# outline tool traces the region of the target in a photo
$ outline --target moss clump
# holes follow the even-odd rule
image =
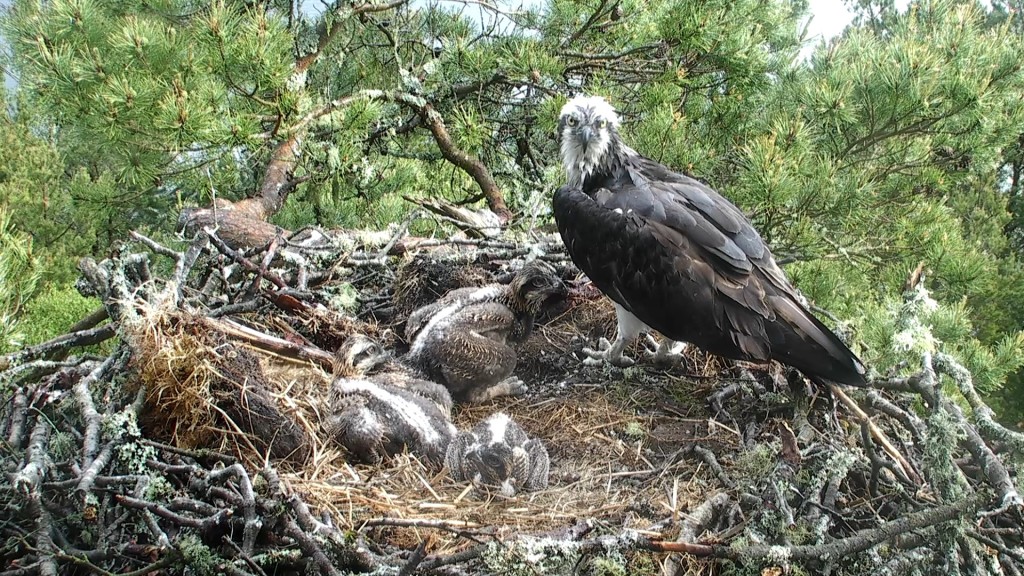
[[[24,345],[32,345],[46,341],[68,332],[69,328],[100,306],[101,302],[95,298],[87,298],[81,295],[72,284],[47,287],[34,297],[25,307],[24,314],[19,321],[19,326],[24,335]]]
[[[221,573],[218,569],[221,559],[194,534],[183,534],[175,543],[177,548],[181,553],[184,566],[183,573],[187,576],[211,576]]]

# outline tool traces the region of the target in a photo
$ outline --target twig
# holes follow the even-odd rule
[[[13,449],[19,449],[22,444],[24,433],[24,427],[28,414],[28,396],[24,388],[20,387],[14,392],[7,438],[7,442]]]
[[[901,408],[881,395],[877,390],[869,390],[865,396],[867,406],[887,415],[901,423],[916,441],[922,438],[925,425],[923,421],[916,415],[908,411]]]
[[[478,527],[481,525],[469,521],[451,520],[421,519],[383,518],[368,519],[360,525],[363,528],[383,526],[431,528],[458,533],[463,533],[466,529]]]
[[[90,387],[104,377],[108,372],[121,358],[121,353],[115,353],[85,377],[78,380],[73,389],[84,420],[86,425],[82,449],[82,469],[89,469],[98,449],[100,426],[102,422],[102,417],[95,407]]]
[[[820,561],[824,559],[837,559],[866,550],[873,546],[909,531],[936,525],[959,518],[973,511],[987,500],[987,495],[975,493],[960,501],[917,512],[882,524],[875,528],[860,531],[851,536],[825,544],[817,545],[778,546],[760,544],[734,548],[729,546],[715,545],[703,546],[677,542],[650,542],[649,549],[668,552],[683,552],[701,556],[711,556],[741,561],[748,561],[784,557],[791,561]]]
[[[253,492],[253,487],[247,472],[241,464],[236,464],[219,470],[209,472],[208,481],[217,481],[223,476],[231,475],[237,478],[239,482],[239,490],[242,500],[244,522],[242,552],[247,557],[253,554],[257,535],[262,525],[257,515],[256,510],[255,496]]]
[[[1024,434],[1010,430],[995,421],[994,412],[981,398],[974,386],[970,372],[951,356],[943,353],[937,353],[934,357],[934,365],[935,369],[950,376],[957,385],[961,393],[967,400],[979,425],[979,431],[992,439],[1011,444],[1017,452],[1024,452]]]
[[[923,482],[922,478],[906,459],[892,444],[887,437],[861,408],[837,385],[829,383],[829,387],[834,395],[862,421],[866,422],[871,432],[871,436],[877,440],[887,454],[895,460],[900,467],[902,474],[908,481],[920,486]]]
[[[1024,504],[1006,468],[992,451],[985,443],[976,429],[965,418],[960,408],[946,399],[943,403],[944,409],[953,415],[958,421],[962,430],[966,433],[965,443],[974,460],[982,469],[988,482],[996,491],[1001,503],[1000,509],[996,512],[1001,512],[1011,507],[1021,508]]]
[[[678,540],[686,542],[694,542],[713,522],[731,502],[727,492],[718,492],[707,499],[701,504],[688,513],[682,523]]]
[[[415,571],[417,566],[424,560],[427,541],[423,540],[418,545],[411,555],[406,563],[402,566],[397,575],[398,576],[409,576]]]
[[[259,275],[261,272],[259,267],[251,261],[229,246],[222,240],[217,235],[215,231],[209,228],[204,228],[205,233],[222,254],[227,256],[250,272]],[[288,284],[276,274],[269,272],[265,272],[264,277],[279,288],[287,288]]]
[[[288,518],[285,523],[285,532],[298,543],[304,554],[312,558],[321,574],[325,574],[329,576],[341,576],[341,574],[324,552],[319,545],[311,536],[301,529],[294,519]]]
[[[49,458],[46,450],[51,429],[49,421],[40,413],[29,439],[29,443],[26,452],[26,464],[14,477],[12,482],[15,488],[27,495],[38,494],[41,482],[48,469]]]
[[[233,549],[241,558],[244,563],[258,576],[267,576],[266,572],[254,561],[250,555],[245,554],[231,538],[227,534],[222,538],[222,542],[227,546]]]
[[[201,534],[205,534],[213,528],[221,524],[232,515],[230,510],[223,509],[209,517],[198,519],[189,517],[179,514],[160,504],[125,495],[118,495],[114,498],[120,503],[129,507],[149,511],[156,515],[171,521],[177,525],[197,529]]]
[[[117,323],[110,323],[99,327],[84,329],[65,334],[51,340],[18,351],[0,358],[0,369],[5,369],[10,366],[14,366],[39,359],[51,360],[64,358],[71,348],[89,346],[101,343],[115,336],[118,327]],[[102,309],[105,317],[107,309]]]
[[[86,494],[90,492],[96,480],[99,473],[108,465],[113,453],[115,442],[112,441],[107,443],[96,458],[91,461],[81,476],[76,487],[81,493]]]
[[[235,322],[229,319],[210,319],[205,319],[213,327],[228,335],[246,342],[258,348],[285,356],[313,362],[327,370],[332,370],[334,357],[325,351],[309,346],[303,346],[253,329]]]
[[[731,489],[735,488],[735,483],[724,470],[717,460],[716,456],[712,451],[697,444],[693,444],[684,450],[686,454],[695,456],[707,465],[718,479],[727,489]]]

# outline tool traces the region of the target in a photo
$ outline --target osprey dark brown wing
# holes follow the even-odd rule
[[[560,234],[573,261],[603,292],[650,327],[673,340],[690,342],[709,352],[730,358],[759,361],[774,359],[797,368],[807,374],[850,385],[864,385],[863,368],[850,350],[830,331],[800,305],[781,274],[766,247],[749,239],[750,226],[744,222],[737,230],[723,229],[712,216],[696,208],[687,197],[688,184],[659,183],[646,192],[631,186],[597,193],[593,199],[578,188],[563,187],[555,194],[553,207]]]

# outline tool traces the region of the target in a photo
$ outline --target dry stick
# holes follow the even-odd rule
[[[203,235],[198,235],[194,238],[186,252],[182,253],[165,246],[147,237],[136,231],[130,231],[130,237],[144,244],[153,252],[175,260],[175,268],[170,283],[174,286],[175,304],[180,304],[183,300],[182,288],[185,284],[187,277],[199,256],[208,244],[210,239]]]
[[[99,446],[100,428],[102,422],[102,415],[96,410],[89,387],[104,377],[110,369],[120,358],[121,354],[115,353],[108,357],[103,363],[77,382],[74,386],[73,390],[86,426],[82,448],[82,469],[90,469]],[[95,470],[93,477],[100,471]]]
[[[731,503],[728,493],[724,492],[718,492],[706,500],[686,515],[681,527],[678,542],[693,542],[712,524],[717,516]]]
[[[0,387],[14,387],[23,382],[39,383],[43,377],[68,368],[79,368],[86,364],[90,365],[96,361],[94,357],[81,356],[68,361],[59,361],[37,360],[17,365],[0,373]]]
[[[297,344],[256,330],[227,319],[215,319],[207,318],[206,320],[214,327],[228,335],[244,341],[258,348],[288,357],[311,361],[328,370],[332,369],[334,359],[333,355],[321,349]]]
[[[965,533],[970,537],[977,540],[982,543],[1019,562],[1024,564],[1024,555],[1019,548],[1010,548],[994,538],[990,538],[973,529],[969,529]]]
[[[335,532],[336,529],[322,522],[314,517],[308,506],[298,495],[292,494],[289,498],[289,504],[295,514],[299,526],[304,530],[319,533],[329,534]]]
[[[81,476],[77,483],[76,489],[85,495],[90,492],[96,480],[98,475],[109,463],[113,453],[115,442],[111,441],[106,444],[100,452],[90,463]]]
[[[177,497],[168,501],[166,505],[171,511],[184,511],[207,516],[214,515],[221,510],[210,503],[200,500],[184,497]]]
[[[67,332],[72,333],[84,331],[95,327],[101,322],[109,317],[107,311],[104,307],[100,306],[70,327]]]
[[[40,414],[31,434],[26,452],[28,462],[14,477],[13,486],[27,496],[29,511],[36,520],[35,537],[35,546],[40,553],[38,573],[44,576],[57,576],[57,566],[53,556],[56,547],[51,537],[52,521],[49,513],[42,504],[40,486],[48,467],[48,456],[46,450],[50,433],[49,421]]]
[[[285,241],[281,232],[282,231],[278,231],[265,250],[265,255],[260,265],[260,271],[256,276],[252,284],[254,292],[259,286],[259,282],[263,277],[264,273],[269,269],[282,243]]]
[[[958,407],[940,395],[937,373],[945,373],[954,379],[971,406],[982,430],[986,430],[985,415],[991,420],[991,410],[979,397],[973,387],[970,373],[951,356],[937,353],[934,357],[927,351],[922,358],[922,385],[923,393],[931,393],[937,400],[935,409],[943,409],[956,419],[967,436],[966,444],[974,459],[985,473],[987,481],[996,489],[1001,501],[1001,507],[992,514],[998,514],[1012,507],[1019,509],[1024,506],[1024,502],[1014,486],[1007,471],[995,455],[986,445],[976,429],[971,425]],[[990,420],[988,431],[993,433],[998,439],[1008,441],[1016,448],[1022,448],[1016,442],[1021,435],[1008,430]]]
[[[691,454],[697,457],[709,467],[719,481],[728,489],[733,489],[735,484],[719,463],[714,453],[709,449],[693,444],[684,451],[688,454]]]
[[[97,457],[87,466],[83,465],[84,470],[77,485],[77,489],[84,494],[90,492],[98,475],[107,465],[112,457],[115,444],[120,444],[120,439],[116,439],[107,443]],[[131,407],[137,420],[141,412],[144,404],[146,386],[141,386]],[[118,362],[128,357],[127,353],[121,353],[115,352],[110,359],[118,358]],[[89,375],[90,378],[106,366],[106,362]],[[88,439],[83,441],[83,453]],[[87,396],[91,403],[91,395]]]
[[[424,572],[432,571],[445,566],[449,566],[459,564],[477,559],[487,550],[487,545],[478,545],[464,551],[454,554],[446,556],[432,556],[428,558],[420,564],[419,569]]]
[[[130,231],[129,235],[132,239],[140,242],[146,245],[152,252],[168,257],[178,262],[181,258],[182,254],[151,239],[136,231]]]
[[[970,406],[979,425],[979,430],[991,439],[999,440],[1010,444],[1019,452],[1024,452],[1024,434],[1010,430],[995,421],[994,414],[991,408],[984,403],[974,386],[970,372],[951,356],[942,352],[934,355],[934,366],[936,370],[945,373],[953,379]]]
[[[122,475],[109,475],[97,476],[92,483],[96,486],[114,488],[137,483],[141,479],[150,477],[139,474],[126,474]],[[42,487],[48,491],[68,491],[76,488],[80,481],[80,477],[71,477],[63,480],[43,482]]]
[[[228,535],[225,535],[221,538],[223,543],[234,550],[242,559],[245,563],[253,572],[259,576],[268,576],[264,570],[248,555],[246,555]]]
[[[688,513],[676,540],[679,543],[693,542],[704,531],[715,522],[715,519],[730,502],[728,493],[718,492]],[[665,573],[672,576],[685,573],[684,568],[677,558],[670,558]]]
[[[35,562],[23,567],[0,571],[0,576],[38,576],[41,562]]]
[[[975,493],[960,501],[910,514],[885,523],[876,528],[862,530],[851,536],[825,544],[788,546],[756,545],[739,548],[720,545],[700,545],[671,542],[650,542],[649,549],[667,552],[685,552],[700,556],[711,556],[739,561],[761,560],[783,556],[791,561],[836,560],[848,555],[864,551],[884,541],[892,539],[906,532],[932,526],[960,518],[973,511],[988,499],[986,495]]]
[[[349,542],[337,528],[314,518],[307,504],[297,495],[293,494],[289,498],[289,504],[295,516],[295,520],[289,519],[289,523],[293,523],[297,529],[322,535],[349,554],[351,561],[358,564],[367,571],[374,571],[376,561],[365,548],[354,542]],[[264,472],[268,480],[277,476],[275,471],[272,476],[266,474],[266,468]]]
[[[925,424],[918,416],[907,411],[901,408],[883,396],[876,390],[869,390],[865,396],[868,407],[872,408],[898,421],[908,430],[915,440],[919,440],[924,436]]]
[[[32,432],[26,452],[26,464],[14,477],[12,483],[15,488],[28,495],[38,492],[43,478],[47,472],[49,460],[46,449],[48,444],[50,429],[49,421],[40,413]]]
[[[40,576],[57,576],[58,568],[55,559],[58,550],[52,539],[51,534],[53,528],[51,515],[43,504],[39,491],[34,491],[30,494],[29,503],[29,511],[36,519],[36,525],[35,544],[40,556],[39,572]]]
[[[177,455],[184,456],[198,460],[213,459],[228,465],[236,463],[237,459],[231,456],[220,453],[210,449],[196,448],[198,449],[188,449],[180,448],[164,443],[143,438],[138,440],[140,444],[151,447]],[[153,460],[149,460],[146,464],[156,467],[162,471],[173,469],[175,466],[162,463]],[[175,472],[187,473],[198,468],[190,465],[183,465],[184,470],[179,470]]]
[[[169,538],[160,526],[155,516],[151,511],[143,510],[142,514],[144,522],[149,530],[155,542],[163,549],[171,548],[171,543]],[[134,492],[135,498],[141,498],[151,479],[150,477],[142,477],[137,483]],[[118,495],[115,495],[115,501]]]
[[[419,543],[417,547],[410,556],[408,560],[401,568],[397,574],[397,576],[409,576],[414,572],[416,568],[426,557],[425,550],[427,543],[426,539]]]
[[[185,285],[187,277],[198,258],[209,244],[209,238],[204,235],[196,235],[188,249],[176,263],[173,280],[178,288],[179,298],[179,302],[181,297],[180,291],[181,287]]]
[[[871,437],[869,428],[866,421],[861,421],[860,431],[862,443],[866,454],[871,464],[871,472],[869,482],[869,493],[872,498],[879,498],[878,487],[879,474],[882,468],[888,469],[898,476],[903,473],[890,461],[884,460],[878,456],[874,448],[874,444]],[[904,476],[904,480],[910,481]]]
[[[1000,513],[1012,506],[1021,507],[1023,502],[1007,470],[998,458],[986,444],[974,426],[967,421],[960,408],[951,402],[943,399],[943,408],[957,419],[966,436],[964,442],[975,461],[982,469],[988,482],[996,491],[1001,503]]]
[[[829,384],[832,393],[849,409],[853,412],[856,417],[867,423],[873,437],[882,446],[883,450],[898,463],[905,477],[919,487],[924,481],[902,454],[894,447],[887,437],[861,408],[837,385]]]
[[[250,272],[259,275],[261,268],[230,247],[216,235],[216,232],[209,228],[204,228],[205,233],[222,254],[227,256]],[[263,276],[268,280],[279,288],[287,288],[288,284],[281,278],[277,275],[271,272],[266,272]]]
[[[468,529],[480,527],[479,524],[467,521],[451,520],[391,518],[384,517],[367,520],[360,525],[360,529],[365,528],[383,526],[427,528],[431,528],[448,531],[456,533],[463,533]]]
[[[24,388],[19,387],[16,392],[12,403],[10,425],[7,437],[7,441],[11,448],[16,449],[20,449],[24,433],[24,428],[28,413],[28,396]]]
[[[222,476],[233,475],[239,479],[239,490],[242,500],[244,522],[242,551],[244,556],[248,557],[253,554],[257,535],[262,524],[257,514],[255,498],[251,481],[245,469],[240,463],[208,473],[208,481],[218,481]]]
[[[231,510],[221,509],[215,514],[202,519],[185,516],[177,513],[160,504],[125,495],[116,495],[115,500],[123,505],[128,507],[151,512],[180,526],[192,528],[199,530],[201,534],[205,534],[231,516]]]
[[[59,559],[74,563],[92,572],[107,576],[114,576],[94,563],[122,556],[128,553],[145,557],[150,555],[152,551],[149,547],[141,544],[121,544],[111,549],[103,550],[79,550],[72,547],[57,551],[55,555]],[[180,553],[176,550],[172,549],[158,560],[141,568],[126,572],[118,572],[116,576],[148,576],[155,573],[163,573],[160,569],[172,566],[180,557]]]
[[[294,539],[302,550],[304,554],[312,558],[322,574],[326,574],[329,576],[341,576],[341,574],[334,566],[314,539],[300,528],[294,519],[288,518],[285,525],[285,533]]]
[[[103,342],[116,335],[117,323],[110,323],[103,326],[75,331],[27,348],[0,358],[0,368],[24,363],[39,359],[46,359],[63,358],[70,348],[89,346]]]

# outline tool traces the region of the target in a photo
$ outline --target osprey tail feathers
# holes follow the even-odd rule
[[[781,296],[774,296],[772,304],[778,318],[777,322],[766,325],[772,345],[773,357],[800,370],[810,377],[816,377],[837,383],[855,386],[866,386],[867,382],[864,366],[854,353],[826,326],[812,314],[788,298]]]

